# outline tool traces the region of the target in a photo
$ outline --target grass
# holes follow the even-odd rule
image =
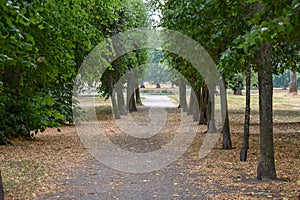
[[[300,110],[300,95],[290,95],[285,91],[278,90],[274,90],[273,97],[273,119],[274,123],[288,123],[299,122]],[[245,106],[245,95],[238,95],[228,94],[228,108],[230,113],[237,115],[232,121],[239,123],[243,123]],[[258,93],[256,92],[251,94],[251,123],[259,123],[259,102]]]
[[[273,117],[274,123],[288,123],[299,122],[300,110],[300,95],[289,95],[287,91],[278,90],[274,90],[273,97]],[[244,117],[245,104],[246,100],[245,94],[241,95],[234,95],[230,92],[227,96],[229,113],[233,114],[232,121],[235,123],[243,123]],[[251,109],[251,124],[255,124],[259,123],[259,100],[258,91],[251,91],[251,99],[250,103]],[[166,95],[171,98],[174,104],[179,104],[179,98],[177,94]],[[187,91],[187,104],[189,104],[189,97],[190,91]]]

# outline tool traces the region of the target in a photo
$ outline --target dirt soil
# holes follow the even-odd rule
[[[259,125],[255,124],[251,126],[250,148],[247,163],[239,162],[239,150],[242,144],[243,125],[236,123],[231,125],[232,138],[234,149],[230,150],[221,150],[220,140],[207,157],[200,159],[198,155],[206,130],[206,126],[199,126],[196,137],[188,150],[176,161],[163,169],[146,173],[129,173],[115,170],[101,163],[92,157],[83,145],[73,126],[62,127],[60,133],[55,129],[49,129],[44,133],[37,135],[33,140],[27,141],[19,140],[13,141],[13,146],[0,146],[0,169],[2,173],[5,190],[6,199],[73,199],[97,199],[104,200],[115,199],[126,200],[131,199],[136,200],[159,199],[235,199],[298,199],[300,184],[300,123],[280,124],[274,124],[275,157],[278,181],[268,182],[261,182],[256,179],[256,169],[259,157]],[[165,127],[161,133],[148,139],[142,140],[122,135],[116,126],[111,114],[101,115],[100,126],[106,130],[106,134],[113,143],[121,146],[122,148],[137,152],[154,150],[169,142],[175,136],[174,129],[180,121],[180,109],[174,108],[167,109],[168,117]],[[148,121],[147,108],[142,108],[136,113],[132,114],[133,118],[142,121]],[[234,114],[230,112],[230,117],[235,118]]]

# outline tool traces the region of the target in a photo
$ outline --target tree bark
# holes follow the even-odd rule
[[[246,82],[246,102],[245,115],[244,128],[244,132],[243,143],[242,147],[240,151],[240,160],[241,162],[245,162],[247,159],[247,154],[249,147],[249,140],[250,134],[249,130],[250,124],[250,102],[250,95],[251,77],[251,67],[249,63],[247,67]]]
[[[130,99],[130,108],[129,112],[136,112],[137,110],[136,102],[134,96],[134,94],[133,94]]]
[[[260,158],[259,163],[257,169],[257,178],[264,181],[276,179],[276,174],[274,158],[273,130],[273,123],[272,98],[273,94],[272,71],[272,65],[271,61],[272,49],[272,43],[266,42],[259,47],[258,64],[257,63],[258,69],[259,91],[259,104],[260,126]]]
[[[224,79],[221,79],[222,83],[221,84],[220,93],[221,101],[222,113],[222,117],[224,120],[222,133],[223,137],[222,142],[222,149],[232,149],[232,144],[230,132],[229,118],[228,113],[227,96],[226,90],[225,83]]]
[[[296,73],[292,71],[290,71],[290,84],[289,93],[297,94],[297,80]]]
[[[196,96],[195,98],[195,93],[193,89],[194,88],[191,88],[190,99],[188,110],[187,114],[190,115],[192,115],[194,110],[194,103]]]
[[[200,103],[201,95],[201,86],[200,88],[196,88],[194,92],[194,103],[193,108],[194,106],[193,113],[193,121],[196,121],[194,122],[198,121],[199,123],[200,111],[201,101]]]
[[[240,88],[236,88],[234,91],[234,95],[242,95],[242,90]]]
[[[4,193],[3,184],[2,180],[1,171],[0,172],[0,200],[4,200]]]
[[[134,73],[131,72],[128,77],[127,84],[127,109],[129,112],[133,112],[137,111],[135,100],[134,94],[135,88],[134,89],[135,85],[135,78]]]
[[[179,102],[180,100],[179,105],[180,105],[179,107],[183,109],[183,112],[187,112],[188,109],[187,108],[186,93],[186,85],[183,79],[181,78],[179,78]]]
[[[139,86],[137,82],[135,86],[137,86],[135,88],[137,89],[135,89],[136,103],[138,105],[142,105],[142,103],[140,93]]]
[[[116,86],[117,100],[119,110],[121,115],[125,115],[127,114],[126,107],[124,99],[123,89],[123,85],[120,83],[119,82]]]
[[[200,97],[200,110],[199,125],[206,125],[207,123],[207,117],[206,113],[207,115],[208,100],[208,96],[209,94],[207,86],[203,86],[201,90]]]
[[[107,73],[108,80],[109,90],[110,95],[112,103],[113,113],[115,117],[115,119],[119,119],[121,118],[120,115],[119,109],[116,101],[114,89],[113,91],[113,83],[112,72],[108,70]]]
[[[211,89],[210,91],[209,89],[209,97],[207,109],[207,115],[206,113],[207,119],[207,124],[208,128],[207,133],[216,133],[217,131],[217,129],[215,123],[215,93],[215,89]]]

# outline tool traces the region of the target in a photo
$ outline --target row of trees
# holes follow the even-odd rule
[[[118,0],[110,1],[80,0],[71,0],[61,1],[53,0],[45,1],[38,0],[34,1],[0,1],[1,10],[0,21],[0,41],[1,45],[0,56],[0,135],[1,143],[8,143],[7,138],[14,137],[29,137],[33,134],[44,130],[48,127],[56,127],[66,121],[73,122],[72,107],[72,91],[77,71],[85,57],[95,46],[110,36],[118,32],[138,27],[144,24],[147,11],[145,6],[141,0],[130,0],[122,1]],[[122,73],[121,66],[113,65],[117,70]]]
[[[2,11],[0,21],[1,30],[0,41],[2,47],[0,51],[0,118],[0,137],[5,143],[4,138],[23,136],[30,137],[33,132],[43,131],[46,127],[54,127],[65,121],[73,122],[72,107],[72,90],[77,72],[86,55],[100,43],[109,37],[120,32],[140,27],[149,27],[147,6],[140,0],[100,2],[94,0],[38,1],[1,1],[0,6]],[[272,1],[214,1],[197,0],[193,1],[151,0],[153,8],[161,12],[160,26],[181,32],[197,41],[206,49],[217,64],[226,83],[235,83],[235,73],[245,74],[247,86],[250,86],[251,72],[258,72],[258,85],[260,92],[261,146],[261,157],[258,167],[258,178],[263,180],[276,179],[274,159],[272,120],[272,73],[281,74],[284,70],[299,71],[299,17],[300,4],[298,0]],[[95,79],[100,82],[99,92],[107,98],[111,97],[115,116],[119,118],[128,111],[136,111],[136,101],[140,102],[137,79],[145,73],[143,68],[137,68],[150,60],[154,62],[162,57],[156,55],[154,50],[127,47],[136,49],[113,60],[102,74],[96,71],[85,72],[84,83],[91,85]],[[213,112],[214,94],[209,94],[209,83],[183,58],[168,52],[159,52],[171,68],[184,76],[195,92],[191,96],[191,104],[188,111],[184,98],[180,98],[180,106],[190,114],[194,115],[199,124],[208,124],[208,132],[215,132]],[[247,87],[247,103],[245,117],[245,138],[240,160],[246,160],[248,147],[250,102],[249,87]],[[223,130],[223,149],[231,149],[231,145],[228,113],[225,109],[225,118]],[[118,49],[126,48],[120,43],[112,41],[111,49],[100,53],[109,60]],[[180,96],[185,96],[185,82],[179,77]],[[123,93],[123,85],[127,81],[127,103],[125,104]],[[228,102],[221,102],[225,107]]]
[[[273,77],[273,81],[274,87],[278,87],[284,89],[287,87],[292,88],[296,88],[300,86],[300,78],[299,73],[294,73],[290,71],[284,71],[282,74],[278,75],[274,75]],[[293,92],[295,91],[290,91]]]
[[[289,70],[285,70],[282,74],[273,74],[273,78],[272,79],[274,88],[280,88],[284,90],[286,90],[288,86],[289,88],[289,93],[297,93],[297,89],[300,84],[300,80],[299,73],[296,73]],[[234,74],[232,78],[231,76],[229,81],[227,87],[232,89],[235,95],[236,94],[242,94],[242,90],[245,88],[246,84],[246,74],[244,73],[237,73],[239,74]],[[251,73],[251,88],[254,89],[258,89],[258,79],[257,75],[253,70]]]
[[[273,134],[272,109],[272,95],[273,89],[272,78],[272,74],[279,74],[286,70],[290,70],[294,72],[299,71],[299,38],[299,16],[300,4],[298,0],[274,1],[207,1],[203,0],[189,1],[178,1],[168,0],[163,2],[153,0],[153,6],[161,12],[161,26],[182,32],[200,43],[206,49],[217,64],[226,83],[234,83],[237,81],[233,77],[239,73],[244,74],[247,78],[247,103],[245,117],[245,137],[243,146],[241,150],[241,160],[245,160],[247,155],[249,132],[250,95],[249,90],[251,73],[258,72],[258,80],[260,112],[260,159],[257,170],[257,175],[260,180],[265,180],[276,179],[276,173],[274,159]],[[201,76],[193,71],[189,64],[171,55],[173,67],[185,76],[199,96],[201,96],[200,90],[205,93],[206,84]],[[226,125],[223,130],[224,136],[229,135],[229,123],[225,123]],[[231,148],[229,141],[227,148]],[[199,103],[202,98],[198,98]]]

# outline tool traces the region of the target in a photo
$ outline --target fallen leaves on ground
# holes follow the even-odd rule
[[[85,164],[87,160],[92,158],[85,149],[75,131],[74,127],[65,126],[61,128],[61,132],[59,132],[55,129],[49,129],[45,132],[40,134],[31,140],[15,140],[11,146],[0,146],[0,169],[2,173],[3,182],[6,196],[6,199],[35,199],[41,194],[50,193],[54,191],[64,190],[65,188],[57,183],[61,180],[68,179],[76,168],[82,168]]]
[[[239,151],[242,144],[243,124],[235,122],[231,126],[232,138],[234,149],[230,150],[221,150],[221,139],[207,157],[200,160],[198,156],[201,143],[205,136],[206,126],[199,126],[198,133],[193,143],[182,157],[166,169],[179,168],[183,171],[180,176],[175,177],[174,186],[176,190],[172,199],[182,199],[184,194],[189,194],[190,199],[198,199],[201,195],[194,191],[181,190],[182,183],[195,185],[199,190],[204,191],[207,198],[216,199],[297,199],[299,191],[300,169],[300,128],[299,123],[283,123],[274,125],[275,156],[278,181],[266,182],[261,182],[256,179],[256,170],[259,158],[259,126],[255,124],[251,126],[250,147],[248,154],[248,162],[239,162]],[[0,146],[0,169],[2,173],[6,196],[7,199],[36,199],[45,194],[68,190],[67,185],[62,184],[79,169],[89,169],[88,161],[93,159],[82,144],[73,126],[65,126],[59,132],[55,129],[50,129],[31,140],[14,140],[12,146]],[[139,141],[121,136],[114,126],[113,118],[107,113],[107,117],[103,118],[101,122],[111,140],[125,148],[135,151],[140,151]],[[175,135],[171,130],[178,125],[180,114],[174,107],[172,114],[167,123],[168,127],[161,136],[159,145],[163,145]],[[112,181],[108,187],[117,188],[122,187],[124,183]],[[140,119],[145,116],[142,111],[132,115]],[[156,171],[155,176],[160,177],[164,175]],[[236,113],[232,112],[229,117],[235,118]],[[151,142],[159,140],[154,136]],[[158,147],[146,150],[151,151]],[[133,145],[136,149],[130,149]]]

